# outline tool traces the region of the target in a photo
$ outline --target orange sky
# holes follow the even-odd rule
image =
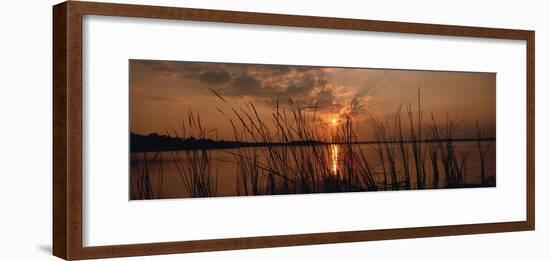
[[[250,101],[256,106],[260,115],[268,121],[278,99],[280,104],[287,103],[290,97],[306,106],[317,104],[320,117],[328,122],[339,117],[345,110],[352,100],[360,102],[364,107],[354,118],[358,128],[357,135],[359,140],[368,140],[372,138],[367,117],[384,117],[396,111],[400,105],[406,106],[410,102],[416,107],[418,89],[420,89],[424,116],[427,119],[432,112],[438,122],[447,117],[458,118],[461,122],[460,137],[468,138],[473,131],[473,123],[479,119],[488,127],[488,136],[495,137],[496,105],[496,73],[475,73],[399,70],[271,65],[130,60],[130,98],[131,132],[145,134],[154,133],[165,134],[165,130],[177,127],[178,121],[184,118],[189,110],[199,114],[207,129],[215,130],[220,139],[232,139],[231,125],[215,107],[223,107],[219,99],[208,90],[214,89],[230,101]]]

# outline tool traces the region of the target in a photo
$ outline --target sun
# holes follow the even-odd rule
[[[338,120],[336,118],[332,118],[331,121],[330,121],[333,126],[336,126],[338,124]]]

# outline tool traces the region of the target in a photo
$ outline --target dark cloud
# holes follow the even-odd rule
[[[334,111],[338,103],[328,79],[326,68],[301,66],[273,65],[244,64],[190,62],[153,61],[134,60],[134,62],[147,67],[152,71],[168,77],[177,77],[201,83],[197,88],[211,88],[226,96],[240,96],[247,97],[271,106],[287,102],[292,99],[294,103],[307,107],[313,107],[317,104],[320,110]],[[149,97],[151,99],[169,101],[167,97]]]
[[[222,68],[218,64],[214,64],[198,62],[182,62],[166,61],[144,60],[130,60],[131,64],[147,68],[151,71],[167,77],[171,77],[192,78],[198,79],[202,74],[210,70],[216,72],[222,70],[213,70],[218,67]]]
[[[339,108],[340,105],[337,103],[336,98],[333,92],[333,89],[328,88],[321,90],[316,96],[316,104],[318,108],[319,109],[323,111],[332,112],[336,112]]]
[[[225,90],[225,94],[229,95],[242,96],[256,96],[260,95],[265,94],[265,88],[262,88],[261,83],[257,78],[247,74],[243,74],[235,78]]]
[[[286,89],[285,94],[289,96],[298,95],[302,95],[309,94],[317,85],[317,80],[314,75],[308,74],[306,74],[301,77],[292,80],[288,85]]]
[[[205,83],[212,84],[219,84],[226,83],[231,81],[232,77],[230,73],[224,70],[214,71],[209,71],[211,70],[200,73],[198,79],[201,81]]]

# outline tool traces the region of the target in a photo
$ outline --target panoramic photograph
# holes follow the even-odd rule
[[[324,193],[400,191],[433,189],[484,188],[496,186],[496,73],[464,72],[286,65],[223,63],[184,61],[129,60],[130,145],[129,150],[129,199],[134,200]]]

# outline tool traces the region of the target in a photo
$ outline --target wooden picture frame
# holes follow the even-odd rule
[[[348,19],[225,11],[102,3],[68,1],[53,7],[53,161],[53,255],[68,260],[166,254],[305,245],[380,240],[519,231],[535,230],[535,31],[471,27]],[[83,247],[83,198],[82,155],[83,151],[82,132],[83,115],[82,111],[83,19],[85,15],[115,16],[248,24],[387,32],[430,35],[471,37],[497,39],[526,40],[527,127],[526,212],[526,221],[493,223],[356,231],[237,238],[122,245]]]

